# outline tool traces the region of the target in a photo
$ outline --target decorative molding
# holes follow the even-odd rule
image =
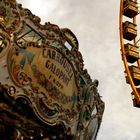
[[[96,118],[98,121],[99,127],[104,110],[104,104],[97,90],[98,84],[98,80],[93,81],[87,71],[84,66],[82,55],[79,50],[79,44],[77,38],[72,32],[72,31],[66,28],[62,29],[55,25],[48,22],[43,25],[40,24],[41,19],[37,16],[32,14],[30,10],[23,8],[21,4],[17,4],[14,0],[0,0],[1,7],[0,10],[0,58],[1,62],[0,67],[5,76],[0,77],[0,111],[1,115],[0,120],[1,120],[7,123],[11,121],[10,127],[14,127],[13,130],[14,136],[18,139],[28,138],[33,139],[34,137],[45,138],[44,134],[48,126],[56,128],[60,125],[65,136],[79,137],[87,129],[89,129],[89,124]],[[60,132],[56,132],[56,137],[60,137]],[[0,123],[0,127],[2,130],[5,126]],[[23,109],[27,109],[28,114]],[[35,135],[36,130],[39,132]],[[17,106],[17,110],[13,108]],[[34,120],[30,120],[33,116]],[[88,136],[88,133],[83,134]],[[93,113],[95,109],[97,111]],[[13,123],[17,123],[14,126]],[[42,123],[44,127],[42,129]]]

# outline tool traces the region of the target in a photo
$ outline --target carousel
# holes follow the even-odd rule
[[[66,28],[59,28],[57,25],[47,22],[43,25],[40,24],[40,18],[32,13],[29,9],[24,8],[14,0],[0,0],[0,140],[79,140],[90,140],[96,139],[99,128],[101,123],[104,110],[104,102],[102,101],[97,89],[99,81],[97,80],[92,81],[87,71],[84,67],[82,56],[79,50],[79,46],[77,38],[72,32],[72,31]],[[138,68],[132,67],[133,70]],[[127,45],[126,48],[131,46]]]

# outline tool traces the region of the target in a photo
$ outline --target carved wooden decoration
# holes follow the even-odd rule
[[[97,80],[92,81],[84,66],[82,56],[79,50],[79,46],[76,36],[67,28],[62,29],[55,25],[48,22],[43,25],[40,24],[40,18],[32,14],[30,10],[23,8],[21,4],[17,4],[15,0],[0,0],[0,139],[19,140],[28,139],[45,140],[43,139],[72,140],[87,140],[92,139],[92,136],[96,137],[101,121],[104,109],[104,105],[97,90],[98,82]]]

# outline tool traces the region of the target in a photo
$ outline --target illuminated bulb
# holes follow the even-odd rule
[[[0,16],[0,22],[3,22],[4,20],[4,18]]]
[[[41,132],[41,137],[43,137],[43,134]]]
[[[13,37],[13,33],[10,33],[10,38],[13,39],[14,35]]]
[[[1,39],[0,42],[0,47],[2,45],[3,41]]]

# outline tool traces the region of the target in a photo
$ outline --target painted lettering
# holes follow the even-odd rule
[[[63,71],[56,67],[57,66],[49,61],[51,60],[47,60],[46,63],[46,68],[48,69],[55,75],[66,85],[68,85],[71,79],[65,74],[64,73]]]
[[[55,50],[47,49],[43,49],[43,57],[54,60],[64,67],[64,69],[70,78],[71,79],[73,75],[73,73],[72,66],[71,66],[69,61],[68,63],[68,61],[62,54]]]

